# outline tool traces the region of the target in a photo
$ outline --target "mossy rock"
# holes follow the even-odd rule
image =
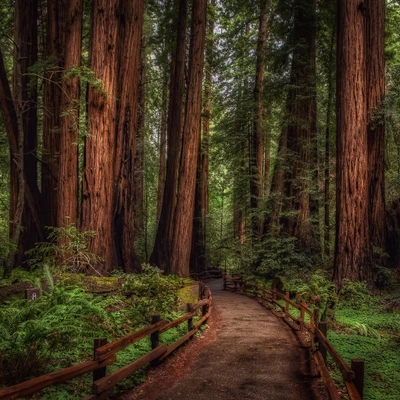
[[[82,287],[85,291],[98,294],[103,293],[115,292],[120,290],[122,286],[123,279],[115,277],[108,277],[86,276],[82,274],[67,273],[63,273],[62,275],[57,276],[56,281],[61,281],[62,280],[65,284],[70,285]]]
[[[105,293],[118,291],[122,288],[123,279],[115,277],[103,277],[87,276],[83,278],[84,286],[86,290],[95,293]]]
[[[186,310],[186,304],[193,304],[197,303],[198,299],[198,284],[193,284],[193,283],[180,289],[177,292],[178,297],[180,302],[182,302],[182,310]]]

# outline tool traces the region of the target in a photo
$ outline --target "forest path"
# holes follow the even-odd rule
[[[254,300],[222,289],[222,279],[207,284],[212,292],[214,309],[212,315],[217,314],[219,319],[216,329],[216,340],[200,349],[200,353],[185,376],[170,384],[167,388],[152,388],[151,394],[146,395],[146,400],[240,400],[244,399],[263,400],[311,400],[317,398],[313,393],[306,357],[295,336],[288,326]],[[157,376],[152,385],[157,386],[157,380],[162,380],[164,376]],[[133,399],[136,397],[124,397],[124,399]],[[210,322],[211,330],[213,323],[212,318]]]

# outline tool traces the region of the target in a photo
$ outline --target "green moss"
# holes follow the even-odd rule
[[[183,287],[177,291],[177,294],[180,301],[185,304],[193,304],[197,302],[198,300],[198,286],[196,285],[191,284],[191,285]]]

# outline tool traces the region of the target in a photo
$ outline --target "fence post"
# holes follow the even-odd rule
[[[277,290],[275,287],[272,292],[273,292],[273,300],[275,300],[276,302],[277,298]]]
[[[318,326],[320,318],[320,313],[319,309],[314,309],[313,314],[312,331],[314,335],[315,333],[315,328]]]
[[[318,325],[319,329],[326,338],[327,336],[327,322],[320,322]],[[327,353],[326,349],[322,344],[321,346],[321,341],[319,341],[319,350],[323,358],[325,363],[326,363]]]
[[[152,350],[156,348],[159,344],[159,331],[157,330],[150,335],[151,345]],[[152,318],[152,322],[151,320],[152,325],[160,321],[160,315],[153,315]],[[152,366],[157,366],[158,364],[158,359],[154,360],[151,363]]]
[[[93,382],[97,381],[97,380],[102,378],[106,376],[106,367],[102,367],[93,371]],[[95,356],[95,352],[98,348],[103,346],[107,344],[107,339],[105,338],[95,338],[94,341],[94,354]]]
[[[285,312],[289,312],[289,301],[288,303],[289,297],[289,292],[286,292],[285,297]]]
[[[193,319],[191,318],[189,319],[188,320],[188,332],[192,330],[193,326]],[[185,305],[187,306],[187,312],[192,312],[192,305],[190,304]]]
[[[304,308],[306,304],[304,301],[305,300],[302,300],[300,306],[301,304],[300,313],[300,317],[302,324],[302,328],[303,326],[304,321],[305,323],[305,312]]]
[[[205,289],[205,285],[203,281],[199,282],[199,288],[198,299],[201,300],[204,294]]]
[[[363,359],[352,359],[351,362],[351,368],[355,374],[355,378],[354,382],[358,392],[359,392],[361,398],[363,398],[364,380],[365,364],[365,360]]]
[[[227,275],[224,275],[223,280],[223,287],[225,291],[227,289],[226,276]]]
[[[234,291],[237,291],[237,282],[238,281],[234,280]]]

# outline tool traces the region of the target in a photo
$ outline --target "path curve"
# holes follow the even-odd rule
[[[222,290],[222,280],[207,283],[213,294],[213,304],[221,318],[217,331],[217,338],[213,343],[203,348],[187,374],[167,390],[153,396],[155,400],[240,400],[244,399],[261,400],[316,400],[307,371],[307,363],[305,355],[289,327],[255,301],[245,296]]]

